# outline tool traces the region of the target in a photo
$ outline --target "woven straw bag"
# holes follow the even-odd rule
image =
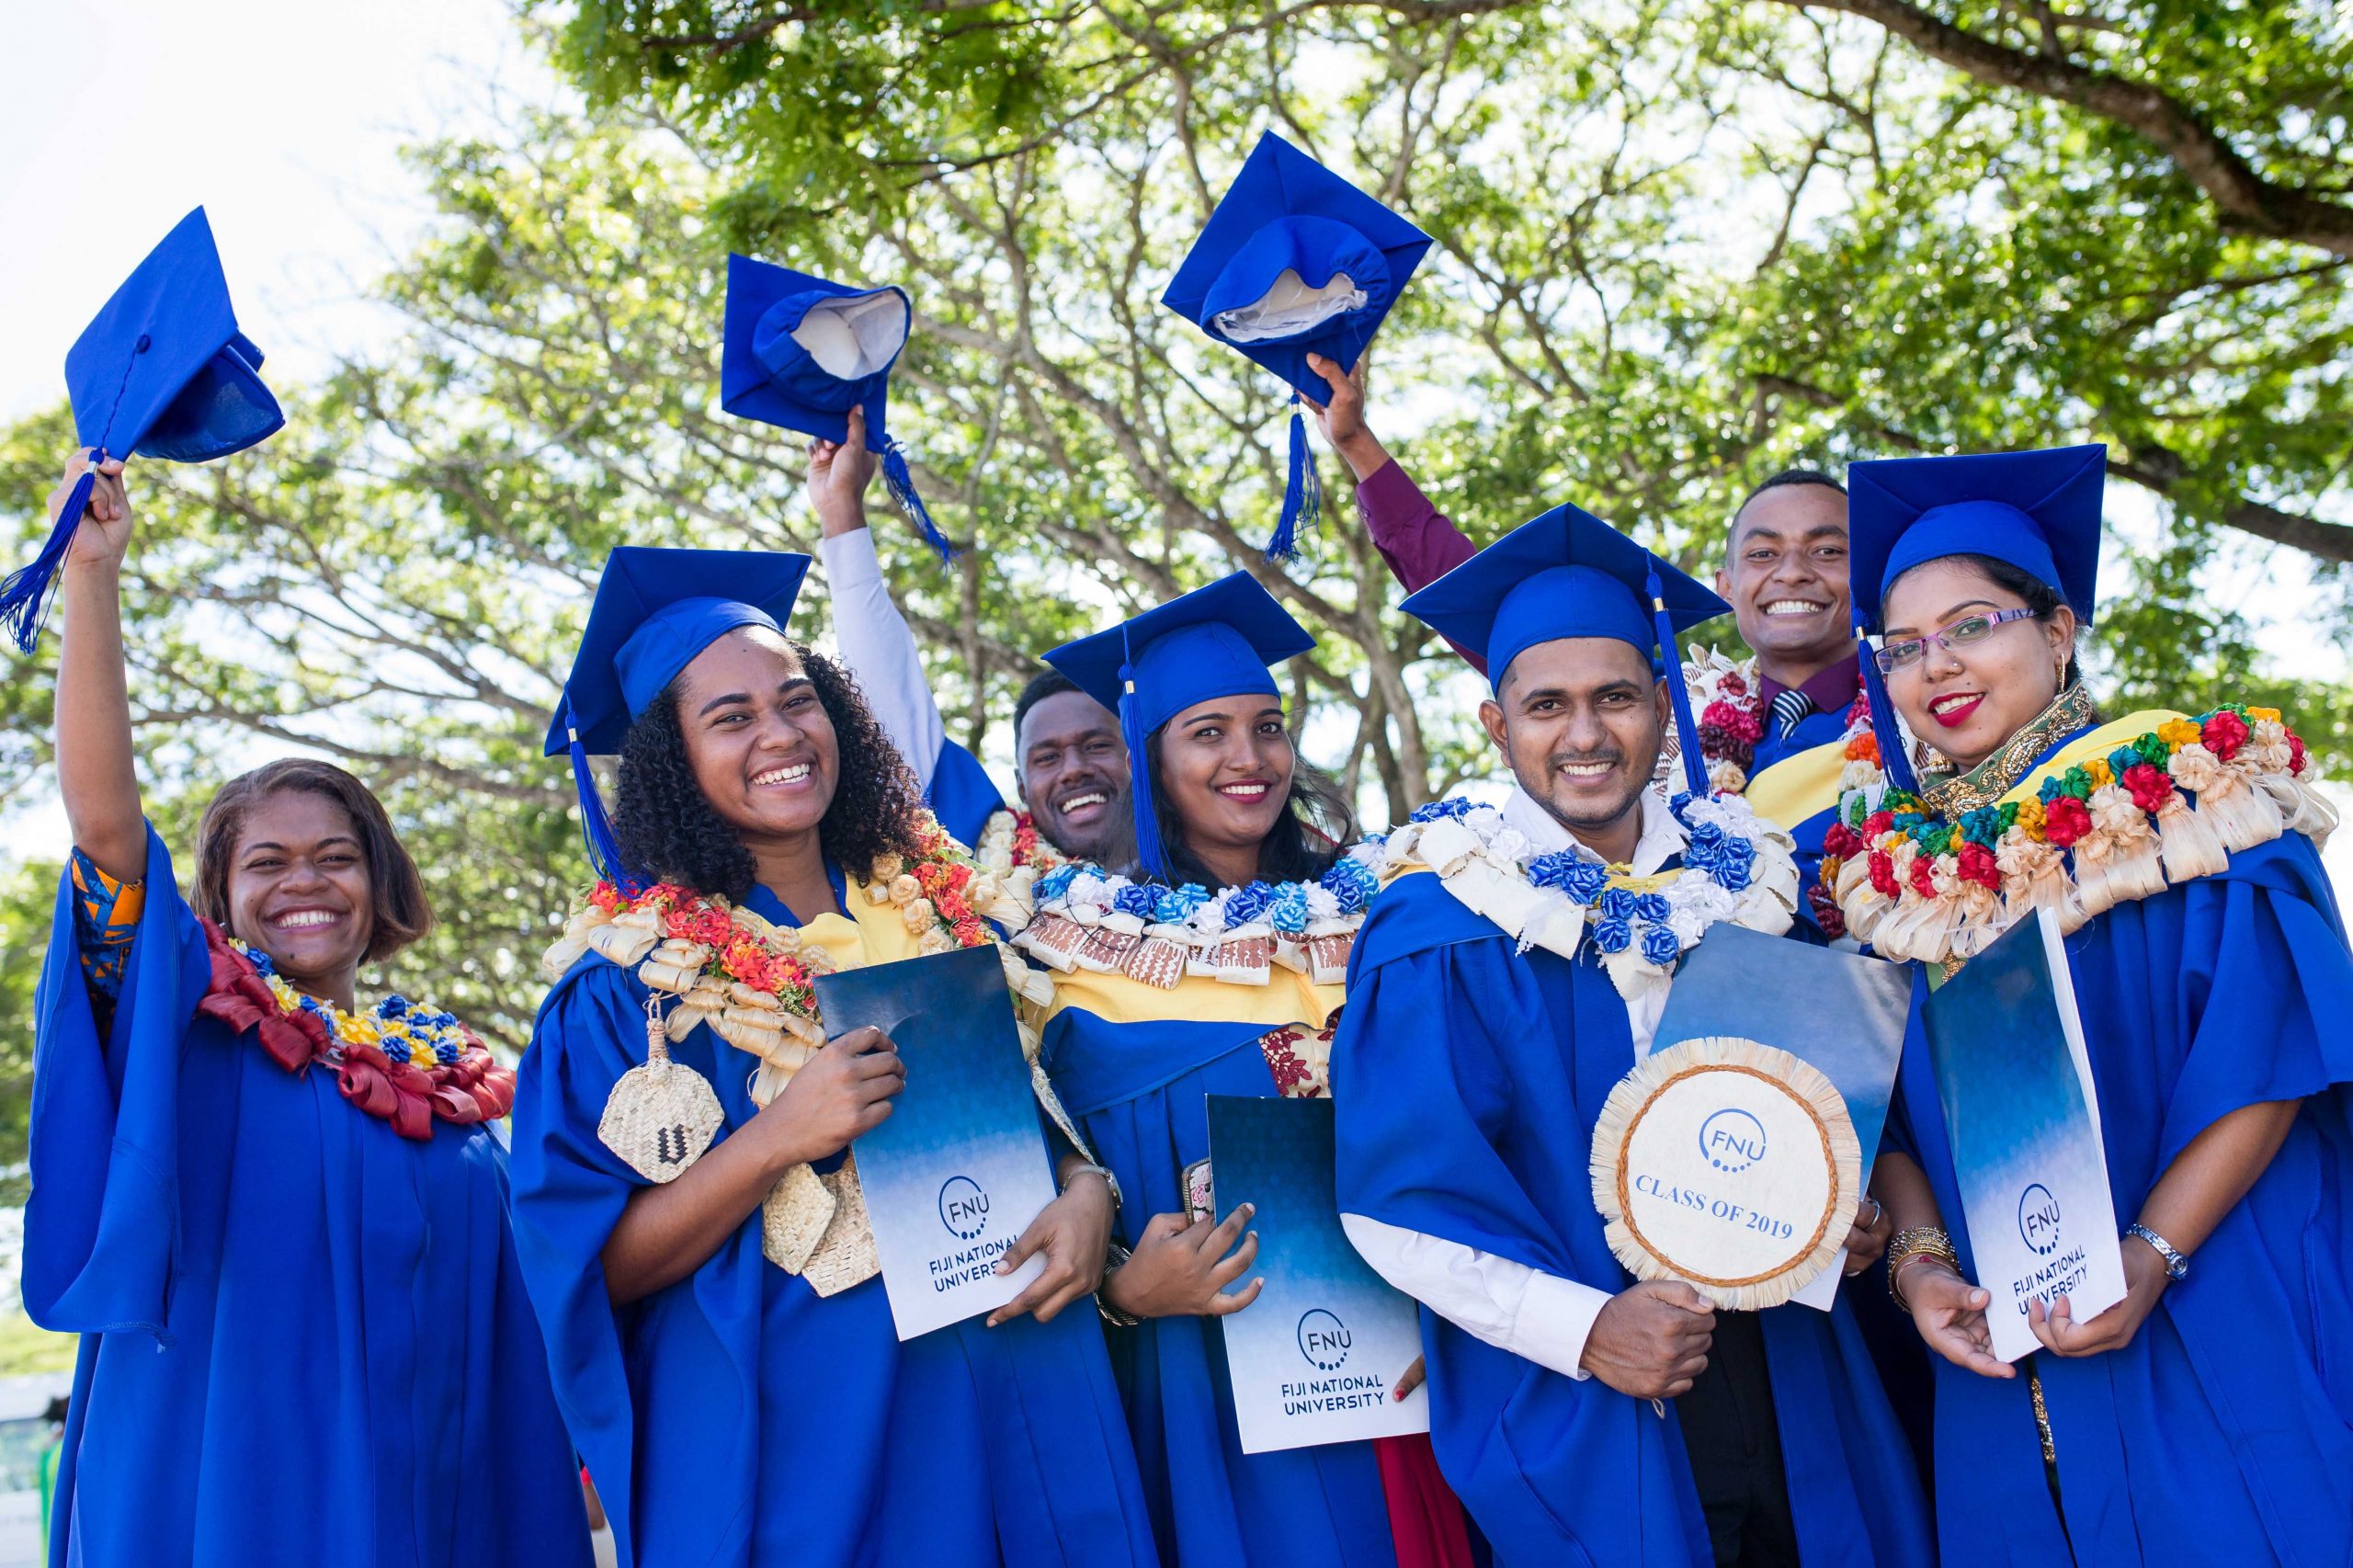
[[[666,1184],[694,1164],[709,1147],[723,1119],[722,1108],[711,1085],[694,1069],[674,1062],[669,1055],[667,1032],[657,1017],[648,1013],[648,1061],[624,1074],[614,1085],[599,1119],[598,1139],[634,1170],[653,1183]]]

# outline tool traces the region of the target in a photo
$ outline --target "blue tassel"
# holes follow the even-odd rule
[[[1123,665],[1120,674],[1122,691],[1118,709],[1121,733],[1129,754],[1131,818],[1138,863],[1145,877],[1170,884],[1174,881],[1159,833],[1149,767],[1146,737],[1140,721],[1139,701],[1133,687],[1131,665]]]
[[[91,466],[77,479],[37,559],[0,583],[0,629],[12,638],[21,653],[33,653],[53,599],[53,589],[95,488],[99,454],[93,454]]]
[[[1679,647],[1663,598],[1663,587],[1654,555],[1646,575],[1645,592],[1651,602],[1657,644],[1665,666],[1665,676],[1678,733],[1679,749],[1688,793],[1696,798],[1708,799],[1711,793],[1683,674]]]
[[[579,739],[575,718],[568,704],[565,716],[571,765],[581,812],[585,848],[596,872],[631,896],[642,890],[642,883],[625,871],[618,841],[596,784],[585,748]]]
[[[1284,562],[1296,558],[1302,528],[1311,532],[1317,527],[1321,511],[1320,478],[1309,449],[1305,423],[1294,393],[1294,409],[1290,421],[1288,474],[1283,506],[1278,528],[1264,551],[1265,559],[1271,563]]]
[[[1884,778],[1893,787],[1909,793],[1917,793],[1917,781],[1910,764],[1908,749],[1875,657],[1875,652],[1858,615],[1855,624],[1859,662],[1875,740]]]
[[[952,563],[959,553],[955,545],[939,530],[917,492],[901,444],[894,439],[887,442],[882,454],[881,466],[888,491],[905,515],[917,525],[926,541],[938,552],[943,563]]]

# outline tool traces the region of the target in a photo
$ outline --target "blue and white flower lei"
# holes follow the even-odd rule
[[[1175,887],[1139,882],[1090,863],[1075,862],[1058,866],[1038,878],[1034,890],[1038,916],[1060,915],[1088,926],[1108,916],[1125,916],[1154,936],[1199,952],[1211,949],[1231,937],[1256,932],[1273,936],[1279,954],[1288,957],[1311,937],[1354,935],[1380,885],[1378,840],[1369,840],[1346,853],[1314,881],[1252,883],[1212,891],[1192,882]]]
[[[1383,869],[1391,876],[1419,868],[1435,871],[1455,897],[1518,939],[1522,951],[1538,945],[1572,960],[1589,940],[1622,996],[1631,999],[1665,983],[1677,960],[1714,925],[1725,921],[1775,935],[1789,928],[1799,892],[1790,838],[1735,797],[1705,799],[1681,794],[1661,801],[1688,835],[1680,869],[1647,877],[1616,869],[1574,848],[1533,856],[1528,837],[1506,824],[1500,810],[1459,796],[1426,804],[1381,843]]]

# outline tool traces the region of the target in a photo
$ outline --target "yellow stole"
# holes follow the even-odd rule
[[[1741,795],[1758,816],[1776,825],[1792,829],[1820,812],[1836,808],[1839,798],[1839,779],[1847,763],[1844,739],[1812,747],[1777,762],[1751,778]]]
[[[1305,975],[1278,963],[1273,966],[1268,984],[1262,986],[1233,983],[1204,976],[1188,976],[1166,991],[1120,974],[1080,970],[1053,975],[1054,994],[1051,1004],[1037,1012],[1034,1021],[1040,1029],[1063,1010],[1077,1009],[1114,1024],[1175,1020],[1260,1023],[1269,1028],[1289,1025],[1318,1029],[1343,1006],[1344,989],[1338,985],[1313,985]]]

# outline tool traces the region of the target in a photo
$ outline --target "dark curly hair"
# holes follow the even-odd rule
[[[678,714],[676,679],[631,724],[620,755],[613,827],[625,866],[708,896],[715,893],[740,903],[757,880],[754,857],[710,803],[694,778]],[[854,680],[834,663],[798,642],[790,643],[835,730],[838,750],[837,786],[818,827],[826,858],[852,877],[861,877],[882,854],[917,855],[922,794],[911,772],[870,710]]]
[[[1311,881],[1321,877],[1358,835],[1355,814],[1336,781],[1297,755],[1295,739],[1293,774],[1284,810],[1260,846],[1258,877],[1268,881]],[[1162,742],[1166,724],[1146,738],[1146,770],[1158,831],[1174,882],[1216,887],[1219,880],[1188,846],[1180,818],[1161,783]],[[1139,881],[1146,879],[1140,868],[1130,868],[1130,874]]]

